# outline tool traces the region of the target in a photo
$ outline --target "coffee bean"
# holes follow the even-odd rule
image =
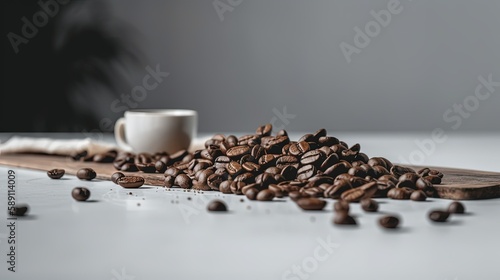
[[[136,165],[137,164],[131,163],[126,163],[122,165],[120,170],[122,171],[129,172],[134,172],[138,171],[138,169]]]
[[[410,196],[410,199],[414,201],[424,201],[428,198],[427,197],[423,191],[419,190],[412,192]]]
[[[297,168],[298,168],[299,164],[299,159],[292,155],[285,155],[278,158],[277,157],[276,163],[276,167],[280,168],[281,169],[287,166],[291,165]]]
[[[384,216],[379,219],[379,225],[385,228],[392,229],[397,228],[400,222],[400,221],[399,217],[387,215],[389,216]]]
[[[25,216],[28,211],[29,211],[29,207],[28,204],[20,203],[16,203],[14,207],[9,207],[9,211],[8,214],[12,216]]]
[[[116,154],[108,152],[109,153],[102,153],[94,155],[93,160],[94,162],[103,163],[110,163],[114,161],[116,157]]]
[[[465,213],[465,206],[461,203],[457,201],[454,201],[449,205],[448,210],[449,213],[461,214]]]
[[[309,164],[303,166],[297,170],[297,179],[302,180],[306,180],[313,176],[316,172],[316,169],[314,165]]]
[[[416,173],[413,169],[397,165],[393,165],[390,169],[390,173],[394,176],[399,179],[399,177],[406,173]]]
[[[245,172],[247,173],[243,173],[235,177],[234,180],[235,181],[239,182],[240,181],[245,183],[248,184],[255,182],[255,176],[250,172]]]
[[[435,222],[446,222],[446,221],[450,215],[448,211],[436,210],[432,210],[434,211],[430,211],[428,215],[429,219]]]
[[[219,189],[220,184],[223,182],[223,178],[221,175],[215,174],[211,174],[207,179],[207,183],[209,187],[213,190],[214,190],[218,191]]]
[[[303,165],[308,165],[310,164],[316,166],[314,167],[319,167],[323,162],[326,158],[325,154],[321,151],[316,149],[317,150],[312,150],[307,152],[302,155],[300,159],[300,163]]]
[[[286,180],[291,180],[295,178],[297,174],[297,168],[293,166],[289,165],[285,167],[281,170],[281,174],[285,179]]]
[[[47,175],[52,179],[59,179],[65,174],[65,170],[63,169],[54,169],[47,171]]]
[[[419,170],[418,169],[417,173],[419,176],[424,177],[428,175],[430,171],[430,169],[428,168],[423,168]]]
[[[143,177],[137,176],[125,176],[123,177],[122,177],[117,180],[118,184],[124,188],[137,188],[141,187],[144,183],[145,181]]]
[[[367,175],[366,171],[362,168],[359,166],[355,166],[357,167],[352,167],[348,170],[348,174],[359,177],[366,177]]]
[[[441,184],[442,180],[441,177],[433,175],[429,175],[429,176],[422,177],[427,180],[433,184]]]
[[[349,181],[347,180],[339,180],[335,182],[329,187],[324,191],[324,197],[338,199],[336,198],[340,198],[343,193],[348,190],[352,189],[352,187]]]
[[[91,180],[95,178],[96,176],[96,172],[91,168],[83,168],[78,170],[76,175],[79,179],[84,180]]]
[[[291,143],[288,150],[290,154],[290,155],[299,156],[300,156],[310,150],[310,147],[308,143],[304,141],[299,141],[301,142]]]
[[[405,188],[393,188],[388,191],[387,196],[388,197],[392,199],[401,200],[405,200],[410,199],[410,197],[412,192]]]
[[[327,157],[321,164],[319,168],[320,170],[324,171],[328,169],[330,167],[338,163],[339,161],[338,155],[334,153],[329,154]]]
[[[169,176],[168,175],[176,177],[174,176],[177,176],[179,173],[180,175],[180,170],[175,167],[171,166],[172,167],[168,167],[164,173],[165,176]]]
[[[366,192],[363,189],[359,188],[355,188],[346,191],[341,194],[340,198],[348,202],[358,202],[363,198],[366,196]]]
[[[156,169],[155,164],[150,162],[151,163],[136,163],[136,166],[138,170],[143,172],[146,173],[155,173],[156,171]]]
[[[232,192],[231,188],[230,188],[232,181],[227,180],[222,182],[221,183],[219,186],[219,191],[225,194],[231,194]]]
[[[87,188],[83,187],[75,187],[74,189],[73,187],[72,194],[71,192],[73,198],[78,201],[86,201],[90,196],[90,192]]]
[[[380,178],[381,176],[388,175],[389,173],[389,172],[385,167],[378,165],[377,166],[373,166],[372,169],[374,172],[374,178]],[[398,179],[393,178],[396,180]]]
[[[434,196],[435,190],[431,182],[424,178],[419,178],[416,182],[416,184],[415,185],[418,190],[420,190],[424,192],[426,196],[432,197]]]
[[[309,196],[301,193],[302,192],[296,191],[292,191],[288,193],[288,196],[294,201],[295,201],[303,197],[307,197]]]
[[[268,188],[272,191],[274,192],[275,197],[280,198],[282,198],[284,196],[284,192],[283,188],[276,184],[270,184]]]
[[[227,211],[227,207],[225,203],[223,201],[219,200],[212,200],[207,206],[207,210],[211,212],[223,212]]]
[[[260,159],[265,153],[265,149],[261,146],[260,145],[256,145],[252,147],[251,152],[250,154],[256,159]]]
[[[118,184],[118,179],[124,177],[125,175],[121,172],[117,172],[113,173],[111,177],[111,181],[116,184]]]
[[[241,164],[235,161],[231,161],[226,167],[226,169],[230,175],[235,176],[239,175],[242,171],[243,170]]]
[[[432,176],[437,176],[441,178],[443,178],[444,174],[441,172],[440,171],[431,169],[429,172],[429,175]]]
[[[237,195],[241,195],[243,194],[242,190],[243,188],[246,184],[243,182],[241,182],[231,181],[230,185],[230,189],[232,193]]]
[[[304,210],[308,210],[317,211],[323,210],[323,209],[326,205],[326,201],[321,199],[310,197],[312,198],[301,198],[296,201],[297,205]]]
[[[163,173],[165,172],[167,168],[167,164],[164,162],[160,160],[158,160],[157,162],[156,160],[155,167],[156,171],[160,172],[158,173]]]
[[[334,216],[333,223],[337,225],[355,225],[357,224],[354,218],[347,213],[348,212],[344,212],[340,211],[342,212],[336,212]]]
[[[165,175],[164,182],[164,186],[168,188],[172,187],[173,185],[174,187],[175,177],[176,176],[168,175],[166,177]]]
[[[324,171],[324,174],[332,177],[335,178],[339,175],[345,173],[347,173],[350,168],[352,167],[350,163],[343,161],[340,162],[328,168]]]
[[[256,200],[257,198],[257,196],[259,192],[259,190],[253,187],[246,190],[245,195],[249,200]]]
[[[361,208],[365,211],[368,212],[377,212],[378,208],[378,204],[375,200],[371,199],[364,199],[360,201]]]
[[[234,160],[237,159],[241,158],[243,155],[248,154],[249,154],[251,150],[249,146],[245,145],[240,145],[242,146],[236,146],[231,148],[227,150],[226,155],[228,157]]]
[[[270,136],[272,131],[272,126],[271,124],[267,124],[262,126],[261,126],[256,129],[256,134],[262,136]]]
[[[339,140],[337,138],[329,136],[323,136],[319,138],[317,142],[318,142],[319,145],[323,147],[328,146],[328,147],[337,144],[339,144]]]
[[[264,189],[257,194],[256,199],[259,201],[272,201],[275,196],[274,192],[268,189]]]
[[[349,206],[349,202],[342,200],[338,200],[338,201],[334,203],[334,211],[337,212],[344,212],[348,213],[350,208]]]

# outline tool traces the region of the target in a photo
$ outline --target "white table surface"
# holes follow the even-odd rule
[[[245,197],[206,192],[202,194],[146,186],[136,190],[126,190],[108,181],[80,181],[76,177],[67,175],[61,180],[50,180],[44,172],[0,166],[0,250],[1,254],[0,279],[114,279],[118,280],[175,279],[417,279],[437,280],[500,279],[500,217],[500,199],[465,201],[468,215],[453,215],[447,224],[433,224],[427,220],[427,212],[433,208],[445,208],[450,200],[431,199],[427,202],[399,201],[380,199],[380,213],[365,213],[354,203],[351,208],[359,224],[356,228],[341,228],[332,225],[332,199],[323,212],[304,212],[287,199],[271,202],[248,201]],[[449,134],[447,142],[436,145],[436,151],[426,158],[425,165],[456,167],[500,172],[499,134]],[[333,135],[350,144],[361,143],[362,150],[370,156],[385,156],[397,163],[416,149],[415,139],[429,138],[429,133],[338,133]],[[16,273],[7,270],[8,237],[7,202],[7,171],[13,169],[16,173],[16,201],[30,204],[30,215],[16,220]],[[376,223],[382,213],[396,213],[402,217],[402,228],[395,231],[382,230]],[[75,202],[69,193],[74,186],[86,186],[91,190],[93,202]],[[207,201],[215,198],[224,199],[231,212],[223,214],[208,213],[205,209]],[[75,134],[35,134],[60,138],[83,137]],[[294,266],[301,268],[302,273],[293,274]],[[0,139],[4,140],[12,134],[1,133]],[[329,242],[331,246],[326,249],[321,245]]]

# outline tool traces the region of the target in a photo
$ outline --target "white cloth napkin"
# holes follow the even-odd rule
[[[14,136],[5,142],[0,144],[0,155],[11,153],[41,153],[59,155],[67,155],[69,156],[86,151],[88,156],[113,150],[121,151],[116,145],[101,141],[97,141],[90,138],[80,139],[62,139],[40,138],[26,137]]]

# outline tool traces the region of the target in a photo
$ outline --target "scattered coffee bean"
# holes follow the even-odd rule
[[[125,176],[122,172],[117,172],[113,173],[111,177],[111,181],[116,184],[118,184],[118,179],[119,179]]]
[[[144,183],[145,181],[143,177],[137,176],[125,176],[123,177],[122,177],[117,180],[118,184],[124,188],[137,188],[141,187]]]
[[[400,220],[398,217],[387,215],[389,216],[384,216],[379,219],[379,225],[385,228],[392,229],[397,228],[400,222]]]
[[[210,202],[207,207],[207,210],[211,212],[223,212],[227,211],[227,207],[225,203],[223,201],[219,200],[214,200]]]
[[[9,215],[14,216],[24,216],[29,211],[29,207],[27,204],[21,203],[17,204],[16,202],[16,206],[7,208],[11,211],[8,212]]]
[[[85,201],[89,198],[91,193],[90,192],[87,188],[83,187],[75,187],[74,189],[73,187],[72,194],[71,192],[73,198],[78,201]]]
[[[451,213],[457,214],[461,214],[465,213],[465,207],[461,202],[455,201],[451,203],[448,208],[448,212]]]
[[[336,212],[334,216],[333,223],[337,225],[355,225],[357,224],[354,218],[351,216],[346,212]]]
[[[430,211],[428,215],[430,220],[434,221],[435,222],[446,222],[450,214],[448,211],[436,210],[432,210],[434,211]]]
[[[360,203],[362,209],[367,212],[377,212],[378,208],[378,204],[375,200],[371,199],[362,199]]]
[[[95,178],[96,176],[96,172],[91,168],[83,168],[78,170],[76,175],[79,179],[84,180],[91,180]]]
[[[47,171],[47,175],[52,179],[59,179],[65,174],[65,170],[63,169],[54,169]]]
[[[256,200],[257,198],[257,194],[258,196],[259,190],[257,189],[252,187],[247,190],[246,189],[245,196],[250,200]]]
[[[339,200],[334,203],[334,211],[337,212],[346,212],[348,213],[350,208],[349,203],[349,202],[343,200]]]

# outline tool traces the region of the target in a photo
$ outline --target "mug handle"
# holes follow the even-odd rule
[[[115,139],[119,147],[128,152],[132,152],[133,149],[129,145],[126,141],[125,132],[125,118],[122,117],[117,120],[114,127],[114,131]]]

